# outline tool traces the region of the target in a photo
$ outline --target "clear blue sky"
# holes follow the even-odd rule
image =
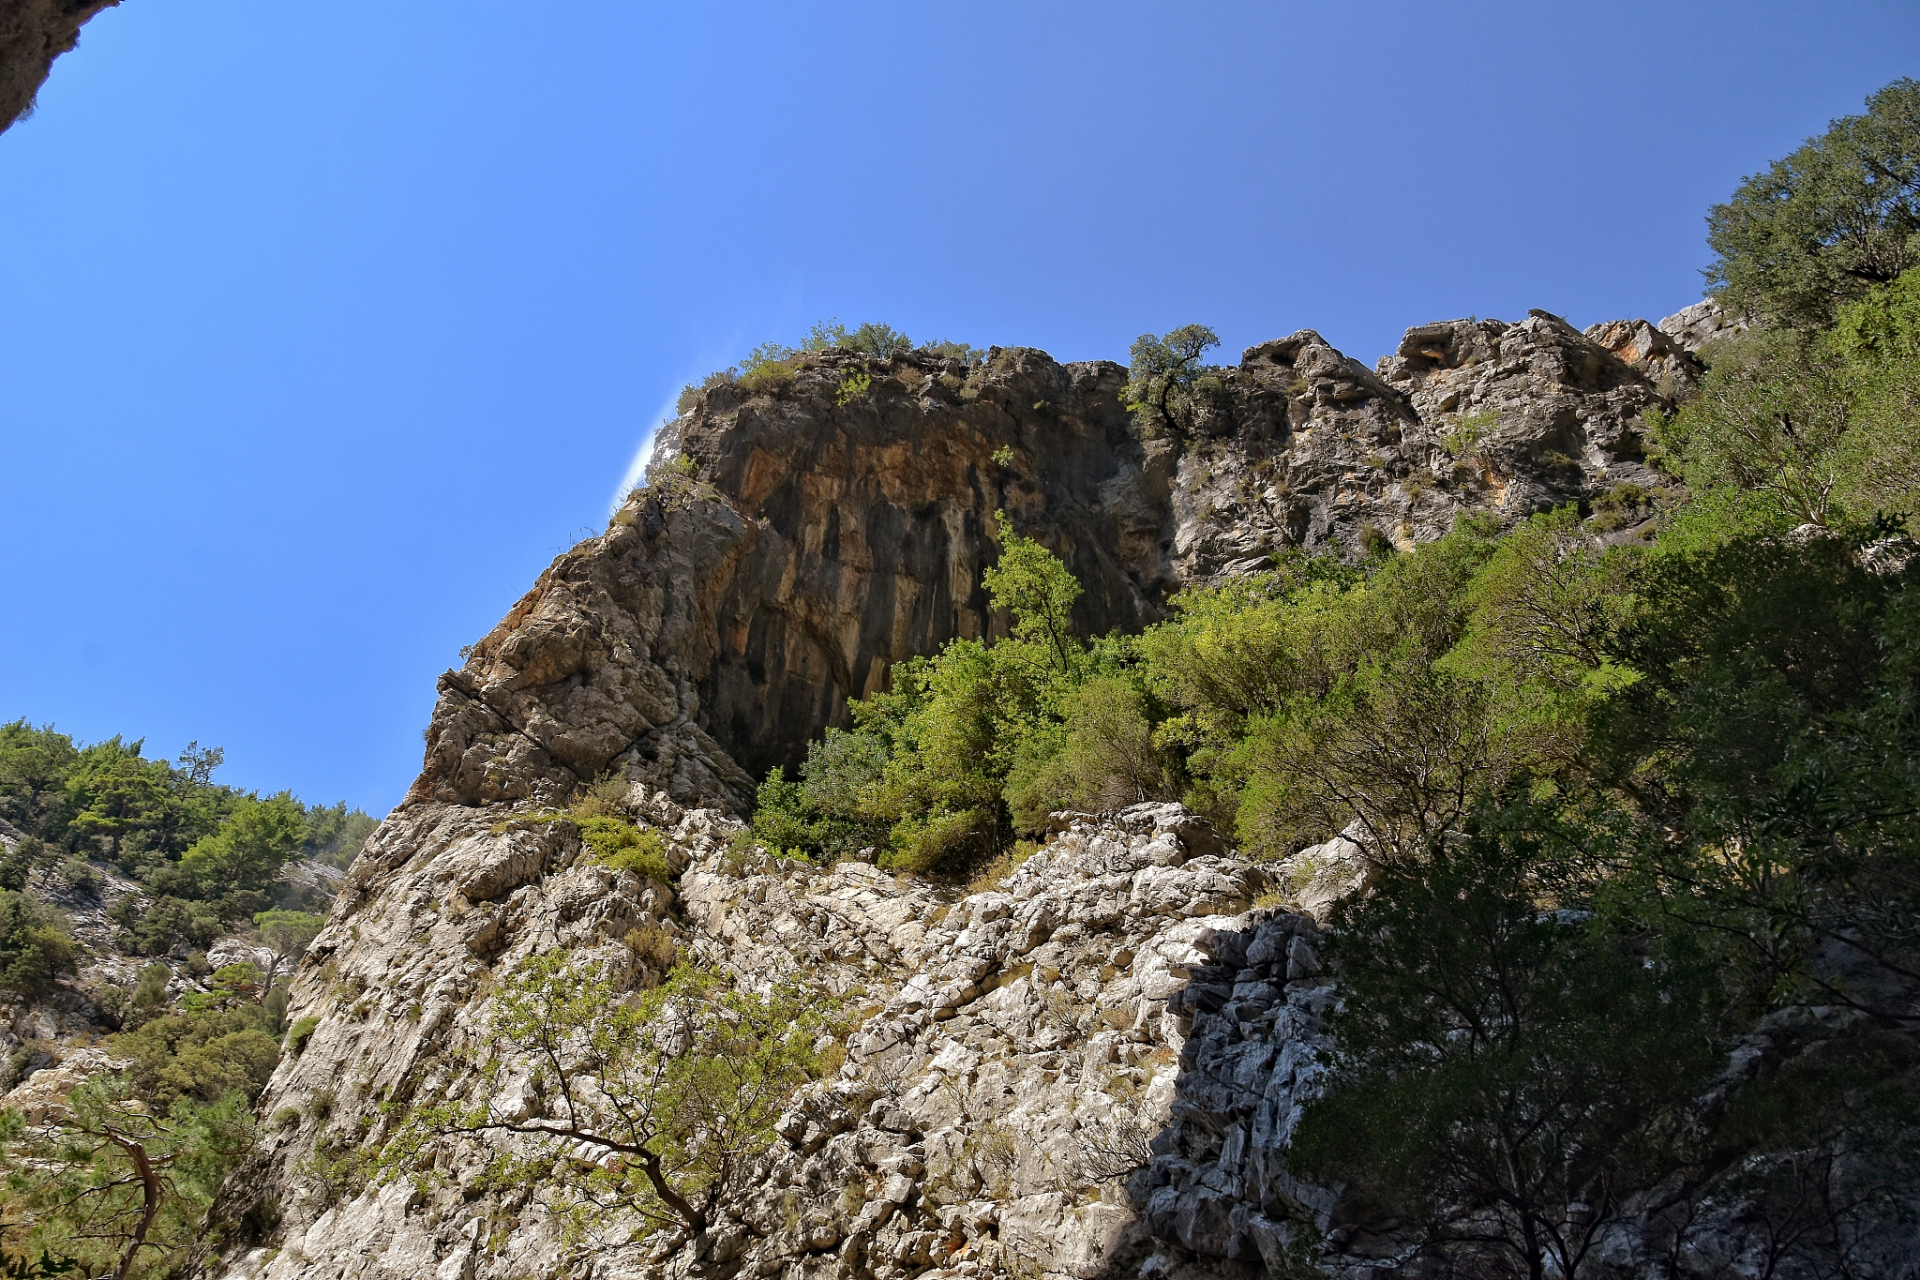
[[[1705,208],[1884,82],[1920,71],[1920,7],[1909,3],[1530,4],[724,4],[129,0],[91,23],[42,92],[37,116],[0,137],[0,713],[91,739],[122,731],[171,756],[191,738],[227,748],[226,782],[385,811],[416,772],[436,675],[499,617],[555,553],[602,522],[619,479],[678,386],[769,338],[794,341],[813,319],[885,320],[919,337],[1042,347],[1061,359],[1122,358],[1135,335],[1197,320],[1215,326],[1229,351],[1307,326],[1370,363],[1410,324],[1551,309],[1576,322],[1667,313],[1699,298]]]

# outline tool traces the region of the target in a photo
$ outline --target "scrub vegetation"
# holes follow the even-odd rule
[[[196,1241],[217,1184],[252,1142],[251,1105],[279,1060],[291,969],[323,923],[332,894],[320,874],[289,878],[288,867],[304,862],[335,871],[348,865],[377,823],[347,805],[305,806],[287,792],[263,796],[213,782],[223,752],[190,745],[177,761],[155,760],[119,736],[86,746],[53,729],[17,721],[0,726],[0,965],[3,994],[28,1003],[52,999],[89,1007],[111,1059],[126,1065],[85,1082],[56,1113],[32,1125],[17,1111],[0,1112],[0,1249],[21,1274],[174,1275]],[[90,949],[144,962],[132,984],[80,987],[76,974],[91,950],[74,935],[80,913],[94,916],[107,931]],[[204,952],[215,940],[237,933],[272,960],[211,968]],[[1,1085],[55,1058],[61,1049],[48,1043],[16,1054]]]
[[[1295,1163],[1415,1224],[1426,1251],[1473,1275],[1589,1275],[1599,1239],[1639,1192],[1678,1224],[1727,1170],[1783,1255],[1812,1240],[1843,1257],[1860,1224],[1898,1213],[1919,1186],[1920,1064],[1911,1036],[1920,981],[1920,558],[1907,534],[1920,506],[1919,85],[1902,80],[1713,211],[1714,283],[1752,326],[1703,352],[1711,371],[1683,409],[1650,425],[1670,487],[1541,514],[1512,527],[1471,515],[1435,543],[1352,562],[1284,552],[1267,572],[1176,597],[1170,619],[1138,635],[1076,636],[1069,611],[1079,587],[1055,557],[1001,521],[1000,560],[984,581],[1006,633],[908,662],[810,750],[797,780],[767,777],[753,827],[767,846],[821,860],[870,856],[886,867],[961,880],[1043,830],[1049,813],[1179,798],[1234,831],[1247,854],[1278,860],[1345,830],[1374,863],[1371,891],[1338,907],[1329,943],[1343,986],[1329,1090],[1301,1122]],[[1194,325],[1135,346],[1134,412],[1178,429],[1200,384],[1207,331]],[[1729,1081],[1729,1054],[1764,1025],[1796,1050]],[[1628,517],[1657,519],[1654,537],[1621,547],[1599,537]]]

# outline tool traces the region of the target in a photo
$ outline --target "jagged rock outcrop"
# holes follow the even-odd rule
[[[75,48],[81,27],[101,10],[118,4],[120,0],[0,0],[0,133],[30,111],[56,57]]]
[[[408,801],[483,804],[552,797],[610,768],[668,791],[679,802],[739,809],[769,766],[797,764],[808,739],[846,718],[845,702],[881,687],[891,663],[994,628],[979,577],[997,555],[995,511],[1057,552],[1086,587],[1075,620],[1088,635],[1152,623],[1178,588],[1258,568],[1285,546],[1352,550],[1377,533],[1405,546],[1439,536],[1466,509],[1517,518],[1626,483],[1658,484],[1641,459],[1640,420],[1690,388],[1700,368],[1683,346],[1643,320],[1596,326],[1584,334],[1538,311],[1522,322],[1456,321],[1419,327],[1371,371],[1307,331],[1251,348],[1199,403],[1188,434],[1141,427],[1121,404],[1125,370],[1107,361],[1061,365],[1037,350],[995,350],[973,367],[917,350],[877,360],[841,350],[809,354],[793,377],[750,394],[738,381],[708,388],[661,436],[652,485],[629,499],[608,532],[559,557],[460,670],[443,677],[424,770]]]
[[[1254,1260],[1286,1235],[1280,1222],[1222,1204],[1220,1170],[1242,1178],[1249,1150],[1275,1196],[1303,1195],[1274,1160],[1273,1117],[1292,1114],[1280,1093],[1241,1136],[1206,1129],[1223,1082],[1278,1079],[1272,1054],[1247,1055],[1239,1040],[1303,1037],[1284,1068],[1309,1084],[1311,1035],[1328,990],[1314,975],[1312,921],[1258,905],[1268,874],[1222,851],[1209,828],[1178,805],[1147,805],[1100,818],[1061,814],[1050,842],[994,889],[966,896],[854,862],[827,869],[727,851],[732,821],[711,810],[686,811],[640,786],[632,808],[668,836],[680,874],[678,923],[657,886],[586,863],[561,824],[495,823],[453,806],[422,805],[403,863],[393,840],[371,846],[355,870],[355,897],[318,940],[290,1017],[319,1019],[260,1101],[269,1136],[235,1197],[278,1192],[271,1214],[249,1204],[252,1220],[281,1222],[278,1244],[233,1255],[226,1275],[264,1278],[579,1275],[952,1275],[1019,1270],[1094,1278],[1125,1258]],[[480,1027],[491,975],[533,950],[565,945],[641,966],[623,937],[658,928],[753,987],[796,972],[860,1013],[838,1075],[804,1090],[776,1127],[782,1139],[752,1176],[753,1189],[702,1237],[660,1233],[623,1250],[583,1257],[565,1248],[535,1195],[329,1185],[327,1157],[384,1133],[384,1107],[458,1092],[467,1082],[437,1073],[437,1047]]]
[[[1690,353],[1697,353],[1708,344],[1746,330],[1749,326],[1745,319],[1725,314],[1716,300],[1709,298],[1685,308],[1661,321],[1658,327]]]

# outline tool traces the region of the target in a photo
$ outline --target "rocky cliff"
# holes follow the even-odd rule
[[[1124,369],[1004,349],[971,366],[912,351],[880,362],[839,350],[806,356],[792,379],[755,395],[730,382],[707,389],[663,435],[653,478],[598,536],[560,557],[441,687],[420,780],[363,851],[297,977],[289,1015],[312,1029],[261,1098],[265,1143],[223,1198],[224,1246],[209,1271],[230,1277],[789,1276],[1251,1274],[1286,1262],[1293,1221],[1315,1221],[1363,1267],[1394,1244],[1342,1226],[1335,1197],[1286,1174],[1285,1140],[1313,1083],[1317,1021],[1333,991],[1317,967],[1309,899],[1323,903],[1331,881],[1289,889],[1231,852],[1179,805],[1060,817],[1046,846],[997,887],[970,896],[852,864],[825,869],[729,851],[757,773],[789,761],[897,660],[994,627],[978,582],[995,555],[995,510],[1055,550],[1087,586],[1076,620],[1090,632],[1151,622],[1173,589],[1257,568],[1275,550],[1429,540],[1473,508],[1513,517],[1655,479],[1642,462],[1641,415],[1683,393],[1700,371],[1687,346],[1711,317],[1575,328],[1539,311],[1517,324],[1472,320],[1421,326],[1371,370],[1305,332],[1249,349],[1181,433],[1142,431],[1120,403]],[[338,1156],[379,1138],[407,1102],[466,1088],[447,1068],[447,1049],[480,1031],[495,974],[556,945],[607,957],[640,982],[660,957],[630,939],[665,936],[756,987],[795,974],[858,1011],[838,1074],[803,1091],[731,1214],[698,1236],[660,1234],[586,1253],[563,1243],[535,1188],[365,1187],[342,1178]],[[512,821],[609,771],[629,782],[626,812],[666,840],[676,890],[593,864],[564,825]]]
[[[994,628],[979,577],[996,557],[995,510],[1059,555],[1085,586],[1075,620],[1088,635],[1155,621],[1173,590],[1259,567],[1283,547],[1356,549],[1370,536],[1405,545],[1439,536],[1462,510],[1485,509],[1512,519],[1629,484],[1658,486],[1642,459],[1641,416],[1688,390],[1700,369],[1683,342],[1641,320],[1578,330],[1541,311],[1520,322],[1453,321],[1415,329],[1371,371],[1307,331],[1251,348],[1199,405],[1190,434],[1143,431],[1120,402],[1126,371],[1112,362],[1058,363],[1037,350],[997,349],[973,366],[914,350],[881,361],[838,350],[809,355],[794,378],[757,393],[723,381],[662,431],[651,484],[626,502],[607,533],[560,556],[459,670],[443,676],[425,766],[408,803],[486,804],[553,797],[610,768],[667,791],[676,801],[739,810],[770,765],[796,765],[808,739],[846,718],[846,700],[878,689],[891,663]]]

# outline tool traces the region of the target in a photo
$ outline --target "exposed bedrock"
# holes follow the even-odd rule
[[[1579,330],[1538,311],[1516,324],[1474,320],[1421,325],[1371,371],[1307,331],[1250,348],[1181,432],[1142,430],[1121,403],[1126,371],[1112,362],[1059,363],[1033,349],[997,349],[973,368],[915,351],[881,361],[841,351],[812,354],[791,380],[754,394],[734,382],[703,391],[660,437],[652,484],[629,499],[608,531],[559,557],[460,670],[443,676],[424,770],[408,800],[476,804],[552,797],[609,768],[667,791],[678,801],[741,809],[767,767],[797,763],[809,738],[846,719],[846,700],[880,688],[891,663],[994,628],[979,578],[998,554],[996,511],[1059,554],[1085,586],[1075,619],[1088,634],[1152,623],[1178,588],[1256,569],[1285,546],[1353,550],[1378,535],[1404,546],[1440,536],[1462,510],[1485,509],[1509,520],[1653,477],[1642,462],[1642,416],[1689,390],[1701,368],[1679,339],[1641,320]]]

